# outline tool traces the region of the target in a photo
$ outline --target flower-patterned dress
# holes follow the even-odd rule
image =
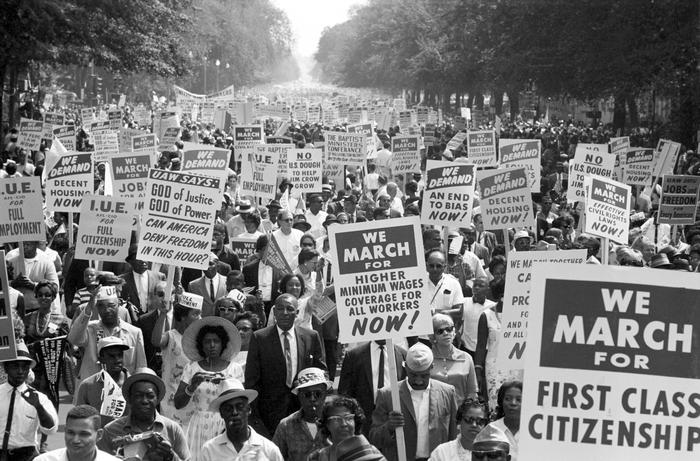
[[[498,350],[498,345],[500,341],[501,333],[501,314],[490,308],[485,310],[482,315],[486,316],[488,328],[487,355],[485,361],[485,372],[489,402],[489,407],[492,411],[496,408],[497,400],[497,393],[500,386],[505,379],[496,365]]]
[[[161,404],[161,414],[179,423],[184,427],[187,422],[195,411],[191,403],[179,410],[175,408],[174,401],[174,397],[182,377],[186,365],[191,362],[188,357],[184,354],[182,347],[182,334],[175,329],[172,329],[167,332],[168,336],[168,343],[166,348],[162,350],[163,362],[163,372],[162,376],[166,387],[166,395]]]
[[[202,448],[205,442],[221,434],[225,428],[225,423],[218,412],[209,411],[209,404],[220,395],[223,382],[216,384],[204,380],[196,389],[188,407],[193,407],[194,412],[188,422],[185,432],[192,460],[199,459]],[[233,378],[244,381],[243,369],[237,362],[231,361],[227,368],[219,372],[224,379]],[[184,369],[181,381],[189,386],[195,373],[210,373],[202,368],[198,362],[190,362]]]

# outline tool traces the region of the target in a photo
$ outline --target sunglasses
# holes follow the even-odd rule
[[[476,451],[472,450],[472,455],[473,459],[488,459],[493,460],[504,459],[507,457],[507,453],[502,450],[480,451]]]
[[[449,327],[440,328],[435,330],[436,335],[440,335],[447,332],[448,333],[452,333],[454,330],[454,326],[447,326]]]
[[[466,423],[470,425],[475,424],[478,426],[485,426],[489,422],[487,418],[473,417],[464,417],[463,420]]]

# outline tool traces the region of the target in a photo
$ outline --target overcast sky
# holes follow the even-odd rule
[[[352,6],[365,4],[367,0],[272,0],[273,4],[284,10],[289,18],[295,39],[295,54],[303,56],[312,56],[316,51],[319,39],[324,28],[343,22],[349,17],[348,12]]]

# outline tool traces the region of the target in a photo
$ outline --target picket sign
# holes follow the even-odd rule
[[[400,398],[397,375],[397,369],[393,340],[390,338],[386,338],[386,346],[389,369],[390,386],[392,401],[392,411],[401,412]],[[397,453],[399,461],[407,461],[405,449],[405,437],[403,427],[397,427],[395,430],[395,437],[397,445]]]

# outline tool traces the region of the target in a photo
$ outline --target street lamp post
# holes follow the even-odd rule
[[[207,92],[207,60],[206,55],[203,60],[203,70],[204,90],[204,94],[208,93]]]
[[[220,61],[218,58],[215,62],[216,68],[216,90],[218,93],[219,89],[219,71]]]

